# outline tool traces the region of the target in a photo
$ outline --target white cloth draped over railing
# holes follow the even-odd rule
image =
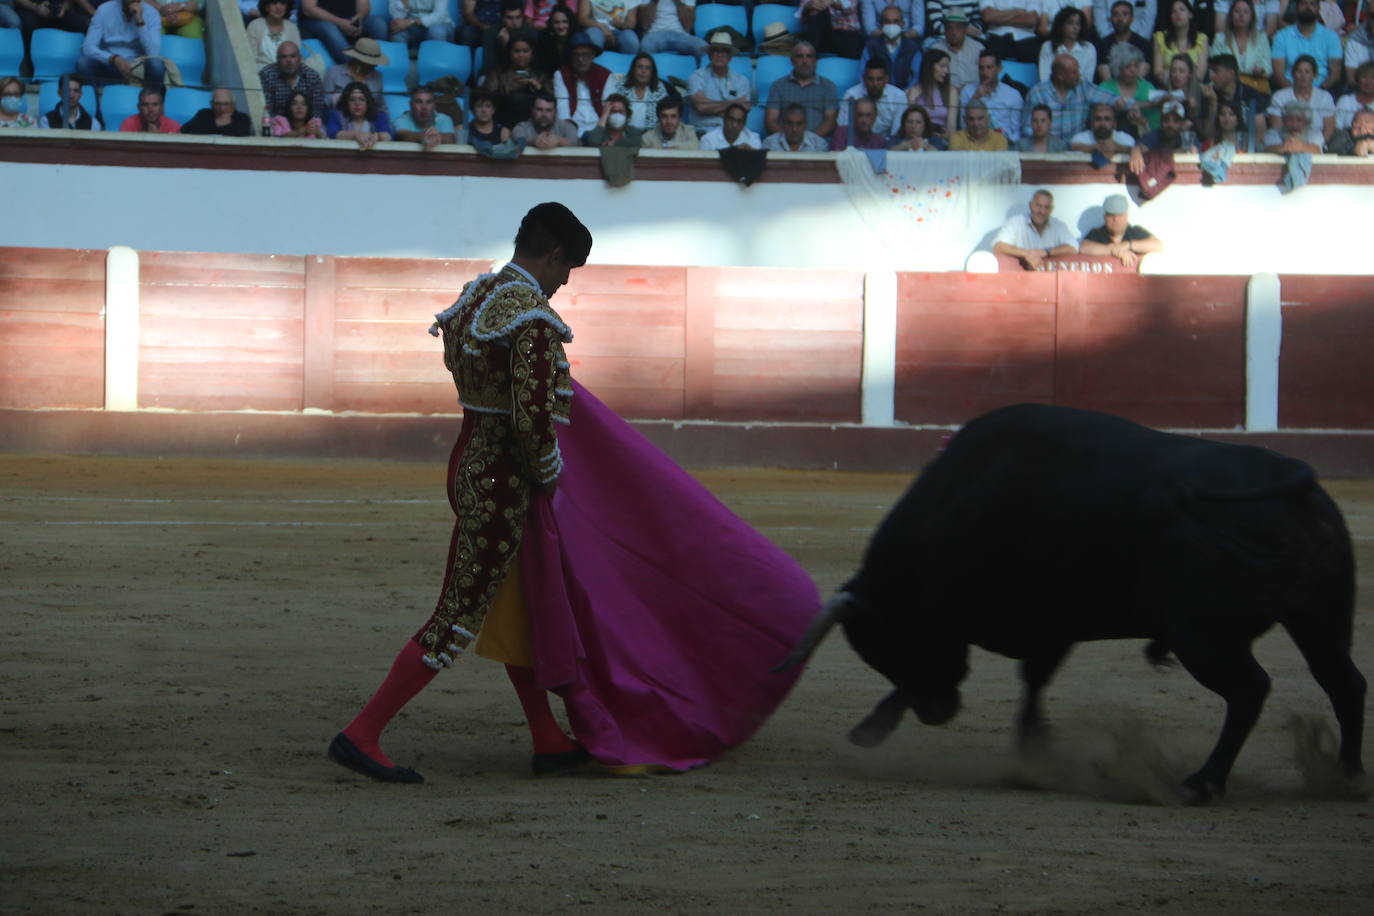
[[[943,271],[951,263],[962,263],[969,253],[968,234],[979,229],[994,230],[1005,220],[1008,208],[1019,201],[1021,174],[1019,155],[1012,153],[970,152],[889,152],[872,157],[861,150],[849,149],[837,155],[837,168],[851,200],[863,220],[888,247],[894,269]]]

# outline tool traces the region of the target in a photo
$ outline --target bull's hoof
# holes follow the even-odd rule
[[[1215,798],[1224,795],[1224,788],[1210,784],[1196,775],[1185,780],[1175,792],[1182,805],[1197,806],[1208,804]]]
[[[895,723],[881,720],[871,716],[854,727],[848,734],[850,742],[860,747],[869,748],[875,747],[883,742],[895,729]]]

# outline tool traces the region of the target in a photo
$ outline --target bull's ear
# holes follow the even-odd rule
[[[842,621],[852,613],[856,605],[853,597],[850,593],[841,591],[829,599],[819,615],[815,618],[787,658],[771,669],[774,673],[787,670],[806,660],[813,652],[831,628],[837,623]]]

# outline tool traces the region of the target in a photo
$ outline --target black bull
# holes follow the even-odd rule
[[[877,528],[857,574],[834,597],[783,666],[800,662],[838,620],[856,652],[897,688],[850,735],[857,744],[875,745],[894,729],[908,707],[926,724],[944,724],[957,713],[970,644],[1020,660],[1026,693],[1017,727],[1023,741],[1041,728],[1038,694],[1075,642],[1142,637],[1152,660],[1162,661],[1170,651],[1199,682],[1227,701],[1220,739],[1204,764],[1180,788],[1185,801],[1200,802],[1220,793],[1269,691],[1269,677],[1252,656],[1251,642],[1277,622],[1286,628],[1332,703],[1341,731],[1340,759],[1349,777],[1360,774],[1365,680],[1350,658],[1355,584],[1351,543],[1342,516],[1305,463],[1259,448],[1162,433],[1110,415],[1045,405],[1019,405],[996,410],[968,423],[912,485]]]

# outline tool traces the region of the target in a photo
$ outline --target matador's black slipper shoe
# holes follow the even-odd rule
[[[587,750],[579,746],[574,750],[565,752],[541,754],[534,754],[532,758],[532,770],[535,776],[550,775],[573,770],[591,762],[594,758]]]
[[[410,768],[395,766],[387,767],[369,757],[342,733],[338,733],[332,740],[328,750],[328,756],[341,765],[358,773],[384,782],[403,783],[424,783],[423,775]]]

